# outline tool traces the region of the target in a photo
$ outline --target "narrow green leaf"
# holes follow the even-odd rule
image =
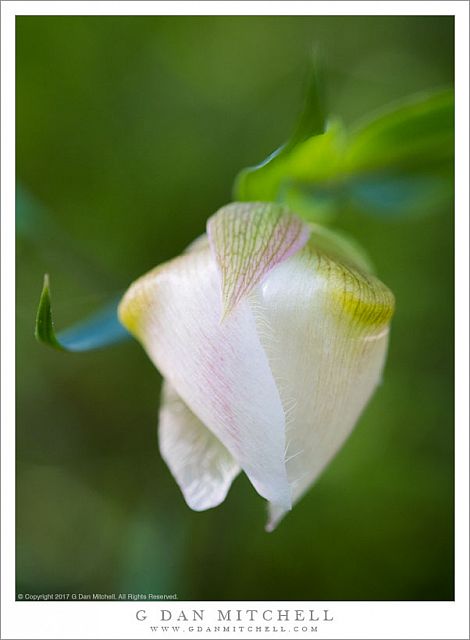
[[[291,138],[259,164],[242,170],[236,178],[233,191],[235,201],[276,201],[280,183],[286,174],[286,167],[292,150],[313,136],[321,135],[326,130],[326,117],[322,87],[319,77],[319,66],[317,62],[313,61],[307,85],[304,106],[299,116]]]
[[[35,332],[35,336],[37,340],[62,351],[64,348],[59,342],[56,337],[52,315],[50,295],[49,276],[45,273],[44,281],[36,317]]]
[[[318,61],[318,55],[315,55],[312,60],[311,66],[306,88],[303,108],[298,118],[292,135],[289,141],[284,145],[283,152],[288,153],[295,146],[313,136],[324,133],[326,126],[326,117],[325,100],[320,68],[321,66]]]
[[[98,312],[74,326],[56,335],[52,313],[49,278],[47,273],[44,277],[44,282],[37,312],[35,328],[35,336],[38,341],[60,350],[73,352],[88,351],[108,346],[127,339],[131,336],[119,322],[117,314],[118,298]]]

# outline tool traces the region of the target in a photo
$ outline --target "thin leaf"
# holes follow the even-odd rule
[[[323,88],[323,83],[321,79],[320,67],[317,54],[312,60],[309,77],[308,79],[305,94],[304,105],[296,123],[293,134],[282,150],[287,153],[291,148],[313,136],[324,133],[326,126],[326,117],[325,100]]]
[[[304,106],[298,118],[291,138],[272,153],[264,160],[256,166],[246,168],[240,172],[236,178],[233,191],[235,201],[276,201],[280,181],[285,174],[285,165],[288,160],[292,150],[313,136],[319,135],[325,132],[326,124],[326,117],[323,94],[319,77],[318,64],[314,61],[312,65],[310,75],[308,80]]]
[[[46,273],[37,312],[35,330],[35,336],[38,341],[62,351],[78,352],[92,350],[108,346],[128,339],[130,336],[126,329],[120,324],[117,315],[117,308],[120,297],[95,314],[74,326],[56,335],[52,313],[49,278]]]

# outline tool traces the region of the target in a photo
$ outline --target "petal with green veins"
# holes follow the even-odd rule
[[[301,221],[298,217],[285,207],[274,203],[234,203],[224,207],[211,217],[206,225],[213,254],[219,268],[222,280],[223,317],[227,317],[251,290],[265,278],[273,268],[301,249],[307,241],[310,233],[308,225]]]

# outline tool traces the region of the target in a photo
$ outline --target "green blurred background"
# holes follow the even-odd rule
[[[398,300],[384,380],[352,436],[317,484],[271,535],[264,532],[265,505],[243,476],[237,478],[223,506],[201,514],[190,511],[158,453],[156,435],[160,376],[137,343],[129,342],[107,350],[75,355],[56,352],[35,342],[32,329],[44,272],[50,272],[57,328],[66,326],[121,292],[138,275],[178,253],[203,230],[207,217],[230,200],[233,179],[240,168],[259,161],[288,137],[300,103],[310,50],[315,46],[322,52],[329,108],[348,123],[393,100],[418,91],[453,85],[453,17],[356,17],[17,17],[17,178],[33,199],[32,214],[18,219],[17,268],[17,586],[18,592],[76,592],[177,593],[180,599],[268,599],[439,600],[453,597],[453,210],[418,219],[364,216],[344,210],[336,226],[355,235],[370,252],[381,278],[392,288]]]

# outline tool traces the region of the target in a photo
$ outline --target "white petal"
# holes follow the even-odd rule
[[[188,506],[197,511],[208,509],[217,506],[223,502],[234,479],[240,471],[240,467],[224,446],[203,424],[187,406],[168,382],[164,380],[159,417],[159,438],[160,452],[181,489]]]
[[[224,445],[241,466],[258,492],[268,500],[286,509],[290,509],[290,492],[284,460],[285,440],[285,420],[281,400],[266,357],[257,334],[255,322],[247,301],[242,301],[226,320],[221,324],[222,303],[220,274],[209,250],[202,249],[182,256],[151,272],[132,285],[120,305],[119,314],[122,322],[142,343],[153,362],[193,412]]]
[[[294,504],[316,479],[349,435],[380,379],[387,349],[388,325],[393,309],[393,297],[382,283],[329,259],[324,255],[307,248],[277,267],[265,282],[256,289],[251,300],[255,313],[262,343],[268,355],[286,413],[286,463]],[[274,528],[286,511],[275,504],[270,509],[269,531]]]

